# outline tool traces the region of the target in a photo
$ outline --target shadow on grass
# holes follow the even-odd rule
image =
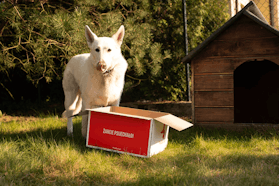
[[[259,153],[242,152],[241,150],[237,151],[237,147],[230,152],[223,151],[219,154],[214,152],[208,153],[206,149],[201,149],[193,143],[195,139],[201,137],[206,140],[215,140],[217,141],[225,139],[229,141],[248,142],[254,138],[267,139],[279,139],[278,131],[272,130],[260,131],[253,129],[242,130],[241,132],[216,129],[208,129],[194,127],[181,132],[171,129],[169,136],[170,143],[176,143],[189,146],[185,148],[191,150],[188,152],[186,150],[176,154],[175,156],[170,155],[165,157],[161,157],[154,160],[152,158],[144,160],[145,168],[150,170],[145,174],[140,174],[135,181],[130,181],[120,182],[124,185],[234,185],[279,185],[279,147],[274,146],[274,150],[271,154],[263,152],[255,147],[252,150],[253,152],[258,151]],[[120,165],[128,170],[138,166],[138,162],[133,163],[123,160]],[[215,146],[216,150],[218,151],[218,146]],[[153,173],[155,169],[157,172]],[[149,168],[151,166],[154,168]]]
[[[140,175],[135,181],[125,181],[120,184],[138,186],[144,185],[224,185],[228,186],[233,185],[233,186],[252,185],[278,185],[279,181],[278,177],[279,173],[279,156],[275,155],[269,155],[260,157],[253,155],[225,155],[221,157],[210,157],[199,154],[185,154],[180,156],[172,157],[171,160],[159,160],[153,166],[155,170],[160,166],[165,165],[164,170],[160,167],[162,171],[159,171],[155,173],[145,174]]]
[[[239,141],[239,140],[243,141],[250,141],[254,137],[259,137],[264,139],[279,138],[279,132],[275,130],[263,130],[249,129],[245,129],[241,131],[231,131],[223,129],[208,129],[195,126],[180,132],[170,128],[169,137],[169,143],[176,143],[188,145],[192,143],[197,137],[203,137],[206,141],[207,139],[214,140],[223,140],[223,139]],[[22,132],[11,132],[9,133],[0,131],[0,135],[2,139],[11,140],[9,141],[23,140],[29,137],[38,138],[42,138],[47,141],[51,140],[51,141],[55,140],[56,142],[71,141],[71,143],[82,151],[85,151],[90,149],[85,146],[85,140],[81,134],[81,121],[74,121],[74,137],[67,136],[67,128],[66,126],[67,124],[65,120],[65,125],[60,128],[40,129],[40,128],[32,131]],[[41,118],[45,118],[42,116],[41,114]]]
[[[62,143],[68,141],[77,149],[81,152],[85,152],[88,148],[86,148],[85,143],[85,139],[82,137],[81,132],[81,123],[76,121],[74,121],[74,132],[73,137],[67,136],[67,123],[65,120],[65,125],[61,127],[55,128],[43,129],[45,128],[38,128],[34,130],[17,132],[4,132],[0,130],[0,140],[13,141],[23,141],[31,138],[36,139],[42,139],[46,142],[51,142],[55,141],[58,145],[58,143]],[[40,118],[45,118],[42,114]]]
[[[244,142],[245,141],[249,141],[254,137],[266,139],[279,138],[279,131],[274,129],[260,128],[262,129],[250,128],[246,128],[242,130],[237,131],[233,131],[225,129],[210,128],[210,129],[195,126],[180,132],[170,128],[169,139],[170,142],[185,144],[190,144],[195,138],[199,137],[203,137],[204,139],[217,140],[221,140],[225,139],[227,140],[238,141],[240,140]]]
[[[43,102],[37,103],[39,102],[33,102],[29,100],[22,100],[17,102],[16,101],[12,102],[9,101],[1,103],[0,108],[0,109],[4,115],[5,114],[13,116],[33,116],[37,117],[43,115],[52,115],[52,114],[61,116],[62,112],[65,110],[63,101],[51,102]]]
[[[50,142],[54,142],[57,144],[62,144],[68,142],[70,143],[71,147],[78,151],[79,153],[83,154],[92,151],[100,152],[100,153],[111,156],[119,156],[119,154],[107,151],[90,148],[86,147],[86,140],[82,137],[81,130],[81,117],[80,120],[73,120],[73,137],[69,136],[67,136],[67,123],[66,119],[62,127],[51,128],[51,127],[46,129],[42,128],[38,128],[34,130],[29,131],[13,132],[2,132],[0,127],[0,143],[5,140],[9,142],[10,141],[23,141],[27,140],[31,138],[35,139],[39,139],[46,142],[46,143]],[[50,116],[48,115],[40,114],[40,119],[49,118]],[[9,121],[12,122],[14,121]],[[5,122],[8,123],[10,122]]]
[[[106,184],[111,185],[114,177],[116,181],[115,185],[211,185],[242,185],[249,183],[249,185],[277,185],[279,170],[279,156],[273,155],[260,156],[239,154],[231,154],[219,156],[209,156],[203,153],[197,148],[195,153],[180,153],[175,156],[170,155],[166,157],[159,155],[160,157],[155,156],[147,159],[132,157],[127,157],[111,152],[102,151],[103,153],[113,157],[121,157],[113,162],[113,166],[120,166],[119,171],[123,170],[130,174],[137,174],[135,180],[120,180],[118,175],[114,173],[106,173],[93,171],[89,173],[82,172],[79,179],[72,177],[68,179],[62,177],[58,178],[53,178],[56,185],[80,185],[79,180],[84,179],[87,184],[92,185],[98,184],[102,185]],[[197,127],[193,127],[181,132],[171,129],[169,135],[169,139],[170,143],[178,143],[184,145],[189,145],[198,137],[205,139],[220,140],[225,139],[239,141],[249,141],[254,137],[260,137],[266,139],[278,138],[278,131],[268,130],[263,132],[251,129],[239,132],[235,131],[229,131],[221,129],[206,129]],[[0,131],[1,140],[3,139],[10,141],[24,140],[29,138],[42,139],[47,142],[55,140],[58,143],[70,142],[73,148],[77,149],[81,154],[90,151],[99,151],[85,147],[85,141],[81,135],[81,125],[80,121],[74,121],[74,137],[68,137],[67,134],[66,124],[60,128],[40,129],[24,132],[11,132],[9,133]],[[14,175],[14,177],[22,180],[26,183],[28,181],[37,181],[32,176],[33,172],[36,177],[36,170],[28,170],[25,174]],[[44,177],[43,173],[38,176]],[[0,174],[0,184],[1,182],[1,172]],[[39,167],[38,171],[42,171]],[[112,178],[105,178],[109,176]]]

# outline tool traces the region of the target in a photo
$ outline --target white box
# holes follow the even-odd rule
[[[158,112],[138,109],[134,109],[125,107],[110,106],[108,107],[102,107],[88,110],[89,112],[89,120],[86,145],[88,147],[121,153],[125,153],[136,156],[143,157],[149,157],[163,151],[167,146],[168,140],[169,126],[179,131],[183,130],[192,126],[192,124],[175,116],[168,113]]]

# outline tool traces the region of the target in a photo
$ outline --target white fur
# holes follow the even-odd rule
[[[107,37],[98,37],[92,32],[88,26],[85,27],[85,34],[90,51],[90,53],[81,54],[75,56],[70,60],[65,69],[62,83],[65,96],[65,110],[62,116],[68,118],[67,131],[68,135],[73,135],[73,125],[72,120],[70,117],[78,113],[87,109],[105,106],[119,106],[120,98],[123,90],[125,73],[128,65],[121,53],[121,48],[120,50],[124,35],[124,26],[122,25],[116,33],[111,38]],[[86,138],[88,121],[88,116],[86,115],[82,117],[82,136]]]

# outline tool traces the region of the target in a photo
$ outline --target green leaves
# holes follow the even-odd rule
[[[36,85],[42,81],[50,82],[62,79],[65,64],[75,55],[89,52],[84,35],[84,25],[89,25],[93,32],[99,36],[112,36],[123,23],[125,27],[125,35],[122,47],[122,52],[129,64],[126,79],[127,85],[124,90],[124,95],[131,94],[135,95],[131,101],[141,99],[152,100],[161,98],[171,100],[184,100],[186,87],[185,80],[185,64],[180,63],[184,55],[184,27],[181,0],[170,0],[166,1],[146,0],[142,1],[138,0],[84,0],[78,1],[74,0],[69,2],[59,1],[49,1],[45,3],[41,1],[13,4],[6,1],[0,4],[0,29],[0,71],[2,78],[7,79],[14,68],[19,68],[25,75],[27,79]],[[194,48],[227,20],[227,11],[223,11],[227,2],[211,0],[187,0],[187,10],[189,50]]]

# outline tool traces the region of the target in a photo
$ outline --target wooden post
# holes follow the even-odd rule
[[[183,12],[184,26],[184,30],[185,46],[185,54],[187,57],[188,53],[188,47],[187,26],[187,22],[186,5],[186,0],[183,0]],[[185,64],[186,78],[186,93],[187,101],[191,101],[190,92],[190,67],[189,63],[187,63]]]

